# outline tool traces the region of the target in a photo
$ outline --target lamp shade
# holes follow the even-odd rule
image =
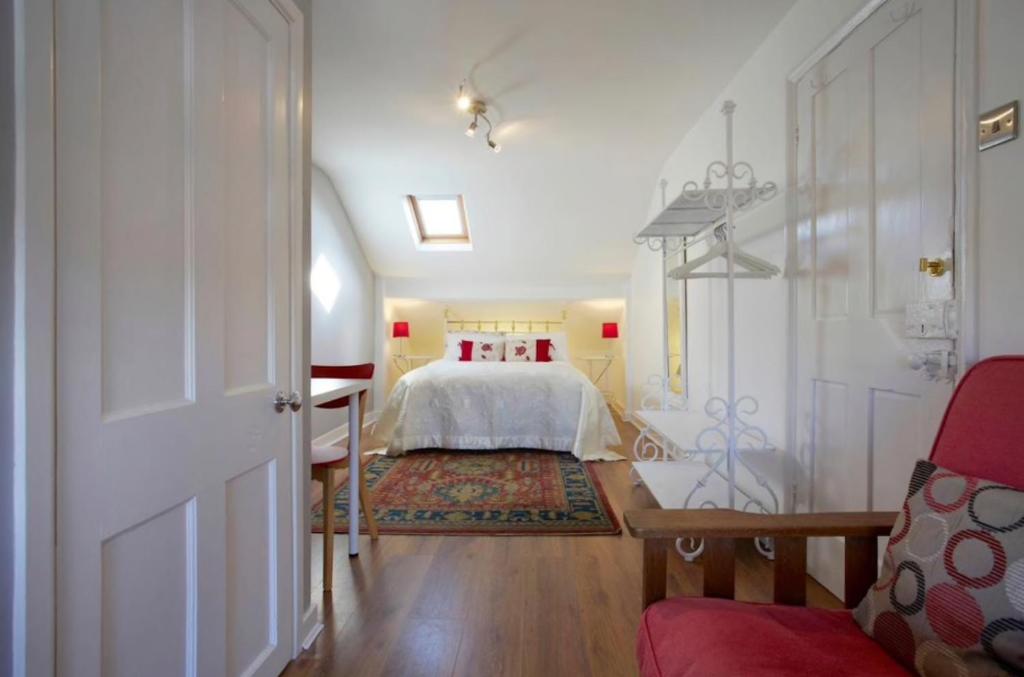
[[[393,338],[407,338],[410,336],[409,323],[397,321],[393,323],[393,332],[392,334]]]
[[[619,338],[618,323],[614,322],[609,323],[602,323],[602,338],[607,339],[615,339]]]

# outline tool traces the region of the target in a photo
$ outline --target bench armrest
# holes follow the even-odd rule
[[[624,517],[629,533],[638,539],[660,539],[686,537],[703,538],[828,537],[889,536],[899,512],[857,512],[811,513],[769,515],[723,509],[679,509],[657,510],[626,510]]]
[[[749,538],[772,538],[774,543],[774,598],[776,603],[803,605],[806,600],[806,539],[814,537],[843,537],[845,541],[844,569],[845,577],[844,603],[849,608],[855,607],[878,577],[878,538],[890,535],[899,512],[853,512],[768,515],[722,509],[628,510],[624,515],[626,526],[632,536],[643,540],[643,556],[642,603],[644,607],[666,597],[667,556],[676,538],[704,539],[702,556],[704,596],[732,598],[734,594],[735,570],[735,540]]]

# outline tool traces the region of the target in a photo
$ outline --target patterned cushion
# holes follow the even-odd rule
[[[461,344],[461,352],[460,361],[502,361],[504,358],[504,341],[487,340],[479,341],[472,341],[464,340]]]
[[[505,345],[505,360],[511,362],[519,361],[532,362],[536,361],[537,353],[537,341],[533,340],[526,340],[516,339],[507,341]]]
[[[928,461],[919,461],[912,478],[908,494],[886,550],[880,577],[854,613],[859,625],[901,663],[923,675],[990,675],[1024,671],[1024,491],[946,470]]]

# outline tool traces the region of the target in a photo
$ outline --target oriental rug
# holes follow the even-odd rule
[[[378,456],[363,470],[373,499],[375,516],[382,534],[492,535],[607,535],[620,533],[619,523],[609,504],[599,480],[587,465],[567,453],[516,450],[476,452],[462,451],[433,451],[413,452],[401,457]],[[348,528],[348,484],[346,480],[335,494],[335,533],[346,533]],[[313,509],[313,532],[322,533],[322,500]]]

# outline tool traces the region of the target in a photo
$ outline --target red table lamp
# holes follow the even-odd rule
[[[602,324],[602,339],[619,339],[618,322],[607,322]],[[606,355],[609,359],[609,365],[610,367],[611,352]],[[605,370],[607,372],[607,366]]]
[[[405,321],[394,321],[393,326],[392,337],[400,339],[400,354],[404,354],[404,339],[408,339],[410,335],[409,322]]]

